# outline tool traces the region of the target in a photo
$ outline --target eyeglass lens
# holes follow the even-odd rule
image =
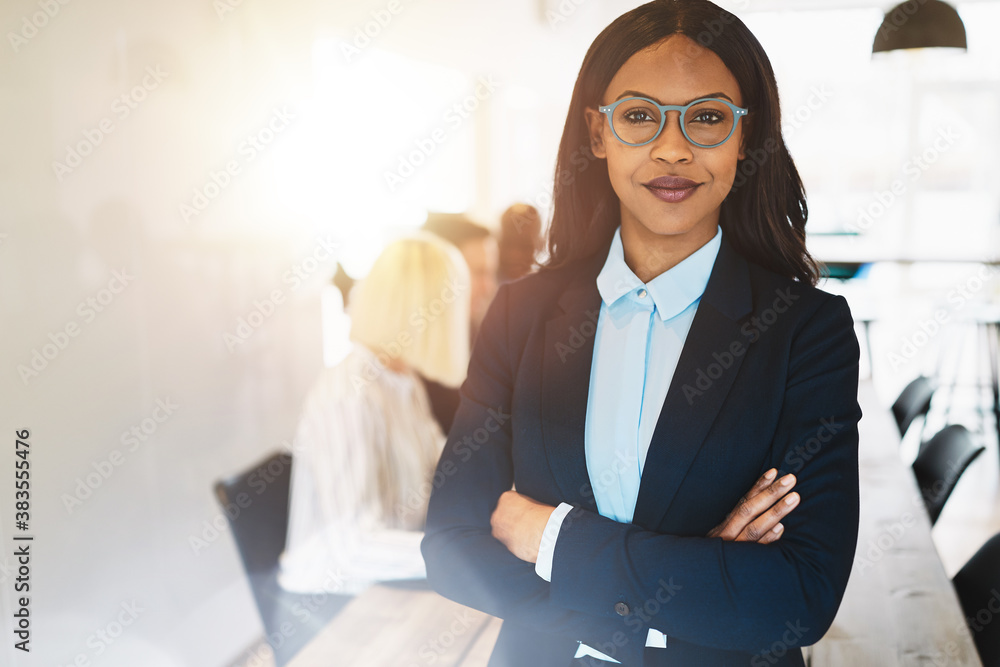
[[[707,100],[691,107],[684,116],[683,124],[690,141],[707,147],[724,141],[733,129],[736,118],[732,110],[727,106],[718,101]],[[613,113],[613,127],[619,138],[628,143],[639,144],[647,142],[655,136],[660,127],[661,113],[659,109],[648,101],[637,99],[623,101]]]

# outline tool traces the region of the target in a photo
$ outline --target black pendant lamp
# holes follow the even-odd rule
[[[959,48],[967,50],[967,44],[965,27],[956,9],[950,5],[939,0],[909,0],[898,5],[887,13],[876,35],[872,49],[873,53],[904,49],[939,47]]]

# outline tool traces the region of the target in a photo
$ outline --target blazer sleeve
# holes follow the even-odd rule
[[[756,653],[781,645],[785,650],[818,642],[832,623],[848,582],[857,543],[859,515],[858,428],[861,412],[857,400],[859,348],[849,307],[842,296],[829,296],[788,343],[788,370],[781,410],[772,444],[772,467],[796,474],[801,503],[782,522],[786,528],[780,541],[768,545],[662,534],[612,520],[576,507],[567,515],[555,545],[549,600],[562,608],[597,614],[622,601],[671,638],[708,647]],[[657,604],[656,582],[672,581],[674,588],[667,603]]]
[[[525,625],[533,629],[578,640],[603,651],[626,644],[614,657],[626,664],[640,664],[648,627],[617,615],[570,609],[551,600],[550,585],[536,574],[533,564],[518,559],[491,534],[490,517],[502,492],[512,489],[514,480],[511,447],[513,428],[511,417],[513,383],[508,335],[509,284],[502,284],[487,312],[475,343],[467,378],[460,389],[460,402],[433,480],[425,532],[421,545],[430,585],[442,596],[510,622]],[[625,640],[634,635],[639,641]]]

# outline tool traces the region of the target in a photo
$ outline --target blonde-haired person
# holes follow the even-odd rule
[[[294,592],[325,592],[355,595],[377,581],[424,578],[426,574],[419,548],[433,473],[447,436],[434,418],[422,377],[453,388],[461,385],[468,367],[469,270],[458,249],[428,233],[419,231],[390,243],[379,256],[367,277],[355,287],[349,312],[351,349],[340,363],[323,371],[307,397],[294,440],[286,547],[280,559],[279,584]]]

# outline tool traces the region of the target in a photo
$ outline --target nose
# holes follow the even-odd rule
[[[693,157],[692,147],[681,129],[679,111],[668,111],[664,126],[661,132],[652,143],[651,155],[653,159],[662,160],[673,163],[675,162],[690,161]]]

